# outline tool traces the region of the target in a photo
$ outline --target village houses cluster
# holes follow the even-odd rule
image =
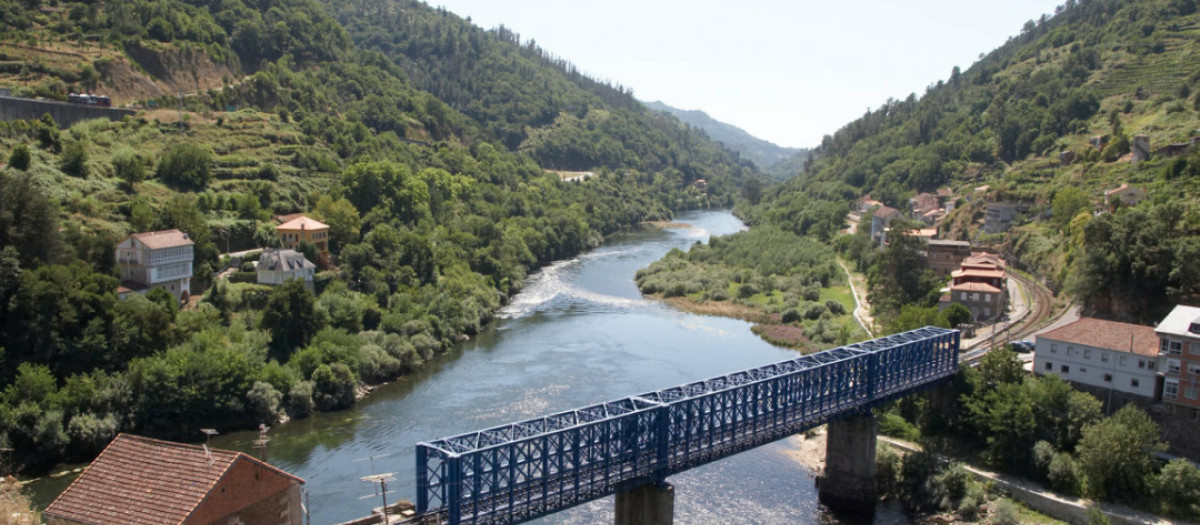
[[[119,297],[123,299],[135,293],[144,293],[155,288],[163,289],[182,302],[188,302],[192,294],[191,281],[193,275],[194,245],[188,234],[177,229],[136,233],[118,243],[114,254],[120,271]],[[301,213],[278,217],[277,235],[283,248],[263,248],[255,267],[258,284],[279,285],[293,279],[301,280],[311,289],[318,263],[328,265],[329,226]],[[316,249],[318,262],[310,261],[298,251],[302,242],[311,243]]]

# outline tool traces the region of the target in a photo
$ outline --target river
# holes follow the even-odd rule
[[[396,472],[389,499],[415,499],[415,443],[667,387],[792,358],[796,352],[767,344],[751,333],[748,322],[687,314],[642,298],[633,280],[634,274],[671,250],[744,229],[744,225],[729,212],[706,211],[683,213],[676,220],[689,226],[684,228],[652,229],[615,236],[601,247],[579,257],[548,266],[530,278],[524,290],[505,307],[489,328],[413,375],[380,388],[348,411],[320,414],[272,428],[267,453],[270,462],[305,479],[313,524],[330,524],[365,515],[380,500],[361,476],[385,472]],[[790,446],[784,440],[668,478],[675,487],[677,524],[733,523],[782,524],[805,523],[839,523],[818,508],[812,472],[783,454]],[[612,523],[612,496],[534,521],[547,524]],[[240,432],[214,437],[212,446],[259,454],[253,447],[257,432]],[[878,514],[876,524],[903,521],[894,511]]]

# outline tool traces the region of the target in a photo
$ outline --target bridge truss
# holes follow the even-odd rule
[[[943,381],[957,372],[960,336],[958,331],[929,327],[850,345],[758,368],[443,439],[417,444],[417,511],[440,515],[451,524],[510,524],[519,523],[644,484],[792,435],[839,418],[864,413],[877,405]]]

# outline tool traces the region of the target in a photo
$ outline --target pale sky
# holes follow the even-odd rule
[[[638,100],[661,100],[680,109],[698,109],[781,146],[808,147],[891,98],[902,99],[948,77],[954,65],[965,71],[983,53],[989,52],[1019,33],[1025,22],[1053,12],[1064,0],[902,0],[811,1],[613,0],[583,2],[576,0],[425,0],[490,29],[502,24],[520,34],[523,43],[533,39],[542,48],[567,60],[594,78],[613,81],[633,89]]]

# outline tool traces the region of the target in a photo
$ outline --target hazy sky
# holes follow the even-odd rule
[[[1052,12],[1063,0],[898,0],[812,1],[612,0],[583,2],[576,0],[426,0],[490,29],[502,24],[575,65],[594,78],[611,80],[633,89],[635,97],[647,101],[660,100],[681,109],[699,109],[781,146],[808,147],[890,98],[901,99],[914,92],[920,96],[928,85],[947,79],[956,64],[965,70],[982,54],[997,47],[1019,32],[1024,22]]]

